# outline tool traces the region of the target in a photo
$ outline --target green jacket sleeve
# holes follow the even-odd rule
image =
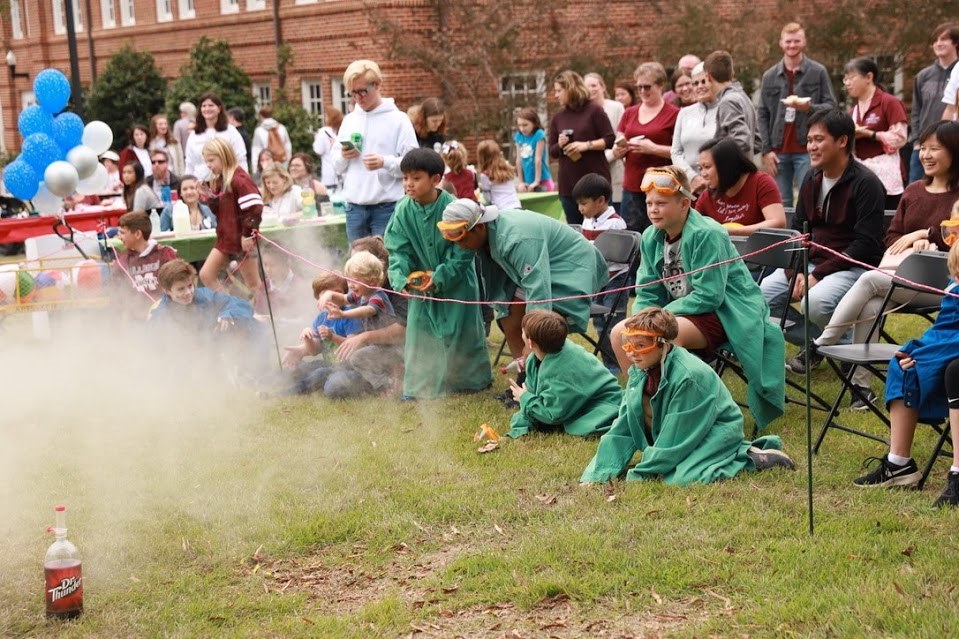
[[[463,274],[466,270],[474,268],[474,253],[449,242],[449,249],[445,252],[443,261],[433,270],[432,280],[435,294],[441,294],[455,287],[463,281]],[[440,235],[437,230],[437,241],[448,242]]]
[[[597,451],[580,478],[580,482],[593,483],[602,483],[622,475],[640,445],[633,436],[634,430],[631,426],[631,422],[634,418],[627,399],[630,395],[639,397],[640,417],[642,413],[642,380],[637,387],[631,378],[630,386],[636,389],[631,394],[628,389],[620,406],[619,413],[610,430],[601,437],[599,443]],[[637,423],[636,428],[640,433],[642,430]]]
[[[721,265],[700,271],[688,276],[691,292],[686,296],[669,302],[665,307],[676,315],[695,315],[716,312],[724,300],[727,285],[728,265]],[[729,242],[728,237],[722,237],[713,233],[701,233],[693,236],[696,240],[688,244],[684,241],[682,248],[683,260],[687,270],[692,270],[701,266],[718,263],[725,257],[721,249],[720,242]]]
[[[409,237],[410,230],[406,222],[405,209],[402,200],[397,206],[397,210],[391,218],[384,234],[384,243],[389,253],[388,279],[394,291],[403,291],[406,286],[408,275],[419,268],[414,268],[416,261],[414,249]]]
[[[511,417],[510,424],[510,430],[505,436],[515,439],[517,439],[529,433],[532,428],[532,423],[524,416],[522,412],[517,412]]]

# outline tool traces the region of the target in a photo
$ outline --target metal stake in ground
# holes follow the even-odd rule
[[[807,452],[807,500],[809,535],[814,535],[813,490],[812,442],[811,407],[810,391],[811,387],[811,366],[807,365],[805,369],[805,384],[806,396],[805,400],[806,418]],[[802,259],[803,267],[802,276],[806,278],[805,294],[803,299],[804,329],[804,343],[803,343],[805,362],[811,362],[810,343],[808,282],[809,264],[809,248],[808,243],[809,233],[808,222],[804,222],[803,232],[807,239],[803,244],[802,253]]]
[[[257,252],[257,260],[261,279],[267,305],[274,342],[274,345],[279,368],[282,370],[282,359],[279,347],[274,317],[269,292],[269,286],[263,265],[259,239],[260,235],[258,231],[254,231],[253,235]]]

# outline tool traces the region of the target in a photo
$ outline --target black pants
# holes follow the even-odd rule
[[[945,370],[944,377],[944,383],[947,395],[949,407],[951,409],[959,409],[959,358],[949,363]]]

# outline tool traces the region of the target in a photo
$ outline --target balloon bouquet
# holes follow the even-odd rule
[[[75,113],[64,111],[71,94],[70,84],[63,72],[49,68],[38,73],[33,85],[38,104],[29,106],[21,112],[18,118],[18,131],[24,137],[20,155],[4,168],[3,179],[8,191],[19,199],[30,202],[39,214],[56,214],[61,210],[64,198],[73,194],[90,195],[102,192],[107,187],[108,177],[107,170],[99,161],[99,155],[109,150],[113,140],[112,129],[103,121],[93,121],[86,124]]]

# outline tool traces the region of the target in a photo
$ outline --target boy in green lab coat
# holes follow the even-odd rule
[[[526,362],[526,380],[522,386],[511,380],[513,397],[519,404],[519,410],[511,419],[508,437],[519,438],[531,430],[560,427],[568,434],[582,436],[599,435],[607,431],[618,413],[623,392],[617,380],[596,357],[588,353],[579,345],[567,339],[568,329],[566,320],[558,313],[544,310],[532,310],[523,317],[522,334],[525,344],[532,351]]]

